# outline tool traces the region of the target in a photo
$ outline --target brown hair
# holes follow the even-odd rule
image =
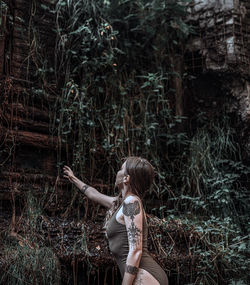
[[[130,182],[131,192],[142,198],[153,182],[154,176],[154,169],[152,165],[145,159],[140,157],[135,157],[131,156],[126,159],[126,161],[125,174],[130,176]]]
[[[152,165],[145,159],[140,157],[131,156],[126,158],[125,159],[126,162],[125,167],[125,175],[129,175],[130,177],[130,187],[131,192],[138,196],[139,198],[143,198],[144,195],[148,189],[149,189],[153,182],[154,176],[154,169]],[[118,198],[113,204],[113,205],[107,212],[104,224],[104,228],[106,228],[111,217],[121,204],[126,197],[126,195],[122,200],[122,192],[120,192],[118,196]]]

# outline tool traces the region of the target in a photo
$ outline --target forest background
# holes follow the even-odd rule
[[[170,284],[247,284],[250,266],[249,257],[249,170],[246,144],[239,132],[242,122],[237,112],[229,107],[237,100],[225,92],[219,73],[203,72],[201,68],[191,69],[187,46],[188,39],[199,32],[187,19],[191,0],[172,1],[122,0],[118,1],[61,0],[57,1],[29,1],[29,13],[15,14],[11,1],[1,1],[1,20],[2,34],[9,40],[16,24],[20,32],[27,34],[28,55],[24,61],[29,67],[20,71],[25,75],[25,91],[17,92],[5,66],[1,83],[4,91],[1,97],[1,125],[4,132],[1,153],[1,175],[6,177],[6,169],[23,174],[34,174],[30,180],[18,177],[6,178],[11,183],[6,189],[2,186],[1,207],[2,214],[9,213],[7,226],[1,231],[0,284],[118,284],[120,277],[112,258],[102,244],[107,246],[100,221],[104,218],[105,210],[87,200],[62,178],[62,168],[65,164],[71,166],[76,176],[108,195],[115,195],[114,179],[124,157],[132,155],[146,158],[155,166],[156,175],[154,185],[144,196],[144,204],[151,227],[149,245],[153,255],[168,273]],[[45,130],[44,124],[33,124],[33,128],[48,136],[38,138],[34,136],[28,137],[27,131],[32,127],[13,120],[21,112],[16,110],[19,103],[28,108],[33,106],[48,113],[49,122]],[[41,24],[47,12],[51,36],[47,41]],[[13,131],[20,130],[19,135],[9,138]],[[26,120],[37,115],[25,113]],[[7,55],[10,49],[7,43],[4,48]],[[11,118],[6,115],[11,105]],[[43,165],[38,161],[45,155]]]

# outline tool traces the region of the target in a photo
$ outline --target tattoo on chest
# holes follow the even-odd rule
[[[128,239],[131,247],[134,248],[135,248],[138,243],[140,242],[140,238],[141,230],[135,225],[134,220],[135,216],[139,214],[140,212],[140,206],[138,201],[133,202],[135,203],[125,203],[124,201],[123,210],[123,214],[126,216],[130,217],[132,221],[130,226],[128,228]]]

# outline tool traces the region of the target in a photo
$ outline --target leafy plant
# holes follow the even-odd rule
[[[71,165],[75,174],[83,180],[90,183],[97,181],[108,187],[105,194],[114,195],[113,184],[114,177],[123,157],[134,155],[145,157],[154,165],[156,174],[154,187],[145,194],[146,208],[162,219],[156,219],[156,223],[161,224],[161,232],[155,236],[156,247],[164,260],[168,260],[174,247],[173,243],[169,248],[165,240],[170,235],[165,224],[175,223],[179,239],[189,237],[188,252],[193,262],[200,261],[195,269],[190,269],[184,280],[196,284],[222,284],[246,282],[249,263],[246,259],[248,255],[249,219],[249,199],[247,191],[249,168],[242,163],[240,146],[237,142],[235,130],[225,114],[220,115],[225,119],[218,122],[214,119],[208,122],[205,113],[199,113],[192,119],[199,123],[199,127],[191,131],[187,126],[191,119],[177,111],[177,94],[182,98],[187,77],[184,64],[185,45],[188,37],[195,30],[185,22],[189,0],[172,1],[126,0],[109,1],[93,0],[58,0],[53,10],[46,2],[40,5],[43,10],[56,16],[53,31],[56,35],[53,58],[47,59],[46,45],[41,39],[33,16],[29,22],[30,46],[30,54],[27,60],[33,60],[37,69],[35,74],[40,84],[31,88],[27,101],[55,97],[54,104],[49,104],[50,112],[50,133],[58,139],[57,156],[58,178],[63,164]],[[21,237],[18,244],[5,244],[4,257],[7,261],[2,281],[6,284],[22,284],[30,277],[33,283],[44,284],[54,284],[59,281],[59,273],[58,260],[51,250],[38,238],[37,223],[42,214],[41,208],[45,207],[55,196],[56,188],[52,189],[46,186],[44,196],[36,199],[32,195],[26,197],[26,216],[27,220],[25,237]],[[63,216],[80,220],[79,213],[83,208],[88,215],[88,206],[85,200],[79,198],[77,192],[73,192]],[[77,253],[84,251],[88,256],[85,235],[82,240],[77,240],[73,250]],[[176,268],[171,267],[171,273],[176,284],[181,284],[179,265],[175,262]],[[189,236],[180,230],[181,224],[187,233],[191,231]],[[34,17],[35,10],[34,0],[31,5]],[[47,259],[48,263],[39,267]]]

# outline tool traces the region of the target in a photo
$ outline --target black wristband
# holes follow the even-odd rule
[[[86,183],[80,190],[81,193],[85,195],[85,192],[89,187]]]
[[[133,275],[136,275],[138,271],[138,268],[134,266],[128,265],[126,263],[125,272],[129,273]]]

